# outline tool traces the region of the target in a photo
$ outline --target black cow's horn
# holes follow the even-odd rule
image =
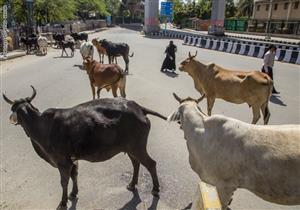
[[[190,51],[189,54],[189,58],[191,58],[192,57]]]
[[[182,99],[174,93],[173,94],[174,98],[180,103],[181,103]]]
[[[203,94],[198,100],[197,98],[197,103],[201,102],[206,96],[206,94]]]
[[[36,95],[36,91],[34,87],[31,85],[32,90],[33,88],[33,92],[32,96],[27,98],[30,102],[34,99]]]
[[[197,51],[198,53],[197,49],[196,52],[194,56],[195,58],[197,55]]]
[[[15,102],[7,98],[7,97],[3,92],[3,97],[6,102],[11,105]]]

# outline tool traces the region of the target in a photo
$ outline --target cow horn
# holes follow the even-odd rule
[[[201,102],[206,96],[204,93],[198,100],[197,98],[197,103]]]
[[[190,51],[189,54],[189,58],[191,58],[192,57]]]
[[[196,52],[194,56],[195,58],[197,55],[197,51],[198,53],[197,49]]]
[[[180,103],[181,103],[182,99],[174,93],[173,94],[174,98]]]
[[[27,98],[30,102],[34,99],[36,95],[36,91],[34,87],[31,85],[32,90],[33,88],[33,92],[32,96]]]
[[[11,105],[15,102],[7,98],[7,97],[3,92],[3,97],[6,102]]]

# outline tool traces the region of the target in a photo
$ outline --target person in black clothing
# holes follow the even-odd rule
[[[173,44],[173,40],[172,42],[171,40],[165,51],[166,54],[166,58],[165,58],[161,68],[161,72],[164,72],[166,69],[174,71],[176,70],[175,54],[177,51],[177,46]]]

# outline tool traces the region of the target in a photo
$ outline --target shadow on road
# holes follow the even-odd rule
[[[141,199],[137,190],[136,189],[132,192],[133,194],[133,195],[132,199],[128,202],[122,207],[118,210],[136,210],[139,203],[141,203]]]
[[[77,203],[78,199],[75,199],[71,201],[71,205],[69,209],[67,210],[76,210]]]
[[[272,95],[270,99],[271,102],[277,104],[281,106],[287,106],[280,98],[280,96],[274,95]]]
[[[161,72],[168,76],[173,78],[178,77],[179,74],[175,73],[177,72],[165,70],[164,72]]]
[[[56,58],[73,58],[75,56],[56,56],[52,58],[58,59]]]
[[[83,65],[74,64],[73,67],[78,67],[79,69],[84,71],[85,69],[84,70]]]
[[[190,210],[192,206],[192,202],[190,203],[185,207],[181,210]]]

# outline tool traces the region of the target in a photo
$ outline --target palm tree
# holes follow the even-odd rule
[[[238,4],[237,5],[237,9],[240,17],[241,16],[247,16],[249,20],[250,16],[251,17],[253,9],[254,4],[254,0],[239,0]]]

